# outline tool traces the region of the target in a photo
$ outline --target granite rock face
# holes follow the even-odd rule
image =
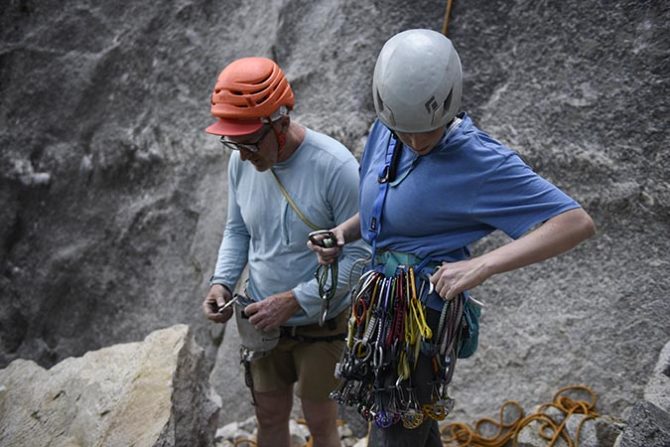
[[[658,361],[644,391],[644,399],[649,402],[655,405],[667,413],[670,413],[670,342],[668,342],[659,354]]]
[[[11,446],[84,445],[88,446],[115,445],[155,446],[212,445],[220,403],[220,399],[209,385],[208,372],[204,366],[202,349],[198,346],[184,324],[151,333],[143,342],[117,345],[90,352],[79,358],[67,358],[47,371],[30,360],[17,359],[0,372],[0,445]]]
[[[665,447],[670,445],[670,408],[668,404],[668,396],[670,392],[670,342],[668,342],[660,353],[657,364],[649,380],[644,393],[644,400],[639,401],[627,410],[627,425],[624,431],[618,438],[615,447]]]
[[[670,443],[670,414],[660,409],[655,405],[646,401],[642,401],[633,406],[630,417],[628,421],[628,426],[617,441],[615,447],[667,447]]]
[[[576,414],[569,417],[566,423],[564,435],[568,437],[574,443],[582,447],[613,447],[622,430],[622,424],[608,417],[600,417],[584,420],[585,416]],[[519,432],[516,442],[516,447],[544,447],[550,444],[547,438],[551,439],[556,434],[550,429],[543,430],[543,421],[533,421]],[[556,446],[567,446],[568,444],[564,437],[558,436]],[[560,425],[560,421],[554,421]],[[543,433],[545,437],[539,435]]]
[[[297,93],[296,120],[341,140],[359,155],[374,114],[369,90],[375,58],[384,41],[401,30],[419,27],[440,29],[445,1],[239,1],[165,0],[158,3],[9,0],[0,15],[0,366],[22,357],[45,367],[103,346],[142,339],[153,330],[177,323],[189,324],[212,366],[223,332],[204,321],[200,309],[222,232],[226,207],[226,155],[201,130],[210,123],[208,97],[219,69],[238,56],[259,55],[274,57],[283,66]],[[469,420],[492,413],[507,398],[533,402],[570,383],[587,383],[599,393],[599,411],[615,416],[640,399],[657,354],[670,336],[669,266],[670,238],[670,139],[667,127],[670,59],[670,8],[663,2],[592,2],[473,1],[455,2],[449,29],[464,65],[464,108],[479,126],[520,152],[534,169],[563,188],[589,211],[599,227],[599,235],[563,257],[491,279],[472,293],[489,304],[482,318],[479,353],[459,364],[452,389],[457,402],[455,418]],[[473,248],[476,255],[507,240],[495,235]],[[228,357],[214,370],[239,375],[237,360]],[[212,378],[220,389],[225,375]]]

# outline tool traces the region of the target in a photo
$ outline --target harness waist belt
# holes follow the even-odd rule
[[[310,343],[315,342],[322,342],[343,341],[347,338],[347,333],[341,333],[332,335],[320,336],[309,336],[300,334],[296,334],[294,327],[280,327],[280,338],[287,338],[301,342],[306,342]]]

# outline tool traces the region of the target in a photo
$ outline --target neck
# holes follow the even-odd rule
[[[306,132],[304,127],[294,122],[290,122],[286,135],[286,142],[283,148],[279,154],[277,161],[280,162],[286,161],[298,148],[303,141],[305,136],[305,132]]]

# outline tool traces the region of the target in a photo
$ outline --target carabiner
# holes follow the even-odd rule
[[[383,363],[384,354],[382,346],[378,346],[373,355],[373,366],[375,370],[379,370],[381,367]]]
[[[333,247],[338,243],[333,233],[329,230],[318,230],[309,233],[308,236],[309,240],[315,245],[324,248],[331,248]],[[324,236],[319,239],[318,236]]]

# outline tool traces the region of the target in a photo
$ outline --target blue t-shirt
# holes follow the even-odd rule
[[[450,262],[469,258],[468,245],[499,228],[515,240],[534,226],[568,210],[578,208],[579,204],[552,184],[531,170],[517,154],[474,126],[470,118],[463,113],[461,124],[448,132],[431,152],[420,157],[406,147],[402,148],[395,181],[389,187],[382,214],[381,229],[376,241],[376,248],[413,254],[418,257]],[[360,204],[361,233],[366,242],[371,243],[370,224],[375,200],[380,190],[378,178],[384,164],[391,131],[377,120],[372,126],[361,161]]]

